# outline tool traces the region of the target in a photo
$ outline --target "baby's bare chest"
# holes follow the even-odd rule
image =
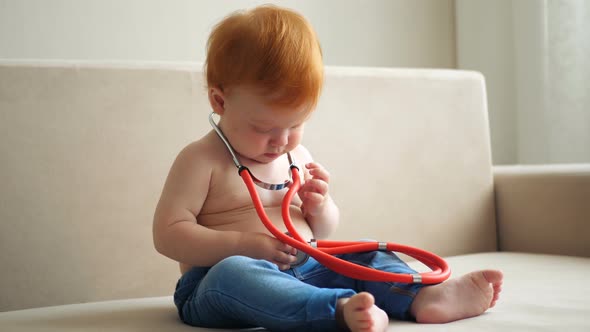
[[[254,208],[253,199],[250,194],[244,181],[238,173],[237,168],[225,168],[214,171],[211,179],[208,194],[201,210],[201,214],[221,213],[228,211],[242,210]],[[256,195],[261,201],[264,207],[280,207],[288,188],[277,190],[270,190],[255,186],[256,190]],[[259,168],[251,168],[250,170],[253,175],[260,180],[270,183],[282,183],[289,179],[288,166],[279,171],[275,168],[272,172]],[[301,203],[299,198],[296,194],[291,204],[297,206]]]

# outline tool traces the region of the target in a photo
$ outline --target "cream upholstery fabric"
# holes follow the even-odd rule
[[[495,187],[500,250],[507,251],[521,251],[554,254],[573,255],[590,257],[590,167],[586,165],[539,165],[535,166],[504,166],[495,168]]]
[[[169,168],[179,150],[206,131],[206,106],[200,77],[196,72],[165,69],[82,67],[67,65],[63,66],[0,66],[0,128],[3,138],[0,142],[1,167],[0,212],[0,264],[3,270],[0,280],[0,310],[111,299],[171,294],[179,273],[177,265],[157,253],[153,248],[151,230],[153,212]]]
[[[472,252],[496,250],[493,186],[484,81],[480,74],[466,71],[357,68],[329,68],[322,99],[306,130],[304,141],[319,162],[325,165],[331,172],[331,191],[342,209],[343,221],[338,233],[333,236],[338,239],[355,239],[366,237],[403,243],[431,250],[443,255],[454,255]],[[441,229],[450,237],[441,237]],[[461,123],[460,131],[455,127]],[[447,241],[453,237],[458,241]]]
[[[199,66],[170,64],[6,63],[0,63],[0,243],[0,317],[0,331],[60,331],[68,329],[128,331],[173,329],[199,331],[179,324],[170,297],[179,274],[177,265],[154,252],[151,236],[152,215],[168,169],[180,149],[210,130],[207,120],[209,110]],[[306,130],[305,142],[317,160],[330,170],[332,177],[331,191],[342,210],[342,226],[333,239],[373,238],[421,247],[445,256],[463,255],[448,259],[456,275],[476,268],[495,267],[506,269],[506,286],[499,306],[480,318],[439,326],[393,322],[391,330],[415,330],[521,330],[546,329],[589,330],[590,326],[579,318],[590,314],[590,292],[586,283],[589,259],[528,254],[497,253],[497,243],[506,250],[590,256],[589,212],[590,164],[542,171],[492,169],[484,81],[480,74],[467,71],[357,68],[327,68],[324,94]]]

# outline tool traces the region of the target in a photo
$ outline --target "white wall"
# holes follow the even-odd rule
[[[231,11],[267,2],[271,2],[293,8],[305,15],[316,28],[322,43],[326,65],[429,67],[455,67],[454,13],[453,0],[294,0],[288,1],[220,0],[216,1],[176,0],[0,0],[0,58],[17,59],[59,59],[157,61],[203,61],[206,39],[212,26]]]
[[[530,164],[590,162],[590,52],[590,2],[586,0],[553,0],[549,1],[529,0],[456,0],[457,54],[457,68],[478,70],[484,74],[487,82],[493,158],[494,164]]]
[[[462,0],[457,0],[456,7],[457,55],[457,67],[461,69],[477,70],[483,73],[486,79],[493,160],[495,164],[509,164],[514,163],[518,160],[517,138],[516,103],[514,67],[514,48],[511,0],[482,1]]]

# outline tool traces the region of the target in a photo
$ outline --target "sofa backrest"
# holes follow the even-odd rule
[[[153,249],[151,228],[153,213],[169,168],[180,149],[210,130],[207,120],[209,109],[199,65],[171,64],[1,63],[0,71],[0,221],[0,311],[40,306],[134,297],[171,295],[180,271],[175,263],[161,256]],[[490,149],[484,80],[480,74],[466,71],[359,68],[327,68],[325,89],[317,109],[307,127],[304,142],[316,159],[330,170],[332,178],[331,191],[342,211],[342,226],[333,239],[370,238],[406,244],[432,250],[442,256],[496,250]]]

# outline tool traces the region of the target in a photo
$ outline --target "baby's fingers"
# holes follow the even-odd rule
[[[314,162],[312,162],[305,165],[308,170],[309,170],[309,174],[314,178],[316,179],[320,179],[326,182],[329,182],[330,176],[329,172],[323,167],[319,164]]]
[[[325,197],[322,194],[315,192],[308,191],[304,193],[304,195],[303,202],[306,206],[311,204],[312,205],[318,205],[322,203],[323,203]]]
[[[318,193],[322,195],[326,195],[328,192],[328,183],[322,180],[316,179],[312,179],[307,181],[304,185],[303,191],[307,193],[308,192],[313,192]]]
[[[297,249],[285,243],[280,242],[282,243],[278,249],[279,250],[282,252],[289,254],[295,255],[297,253]]]
[[[273,262],[277,265],[280,270],[284,270],[289,269],[291,264],[295,262],[297,260],[296,256],[293,255],[289,252],[284,252],[278,251],[276,254],[274,260],[273,258]]]

